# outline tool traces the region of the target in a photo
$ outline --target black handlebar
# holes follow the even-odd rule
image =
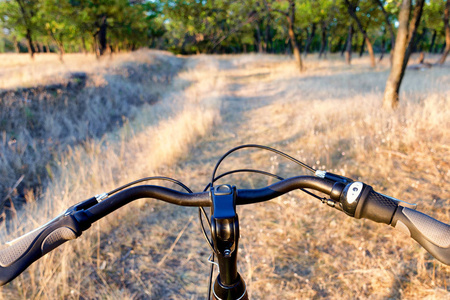
[[[259,189],[243,189],[237,190],[236,205],[242,205],[265,201],[275,198],[295,189],[308,188],[327,194],[335,206],[354,218],[365,218],[390,225],[407,233],[440,261],[446,264],[450,264],[450,226],[440,222],[422,213],[400,206],[398,201],[375,192],[371,187],[360,182],[336,181],[330,179],[311,176],[299,176],[280,181],[267,187]],[[178,205],[185,206],[198,206],[208,207],[212,205],[210,192],[196,193],[185,193],[163,187],[151,185],[143,185],[130,188],[109,197],[99,202],[94,197],[72,207],[63,214],[41,227],[9,243],[7,248],[0,250],[0,286],[5,284],[17,276],[36,260],[68,240],[76,238],[94,222],[132,201],[141,198],[153,198]]]

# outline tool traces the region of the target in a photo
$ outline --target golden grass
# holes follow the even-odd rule
[[[57,83],[63,78],[71,73],[77,72],[96,73],[97,75],[111,74],[111,69],[121,69],[122,64],[130,64],[134,63],[147,64],[155,63],[155,58],[167,57],[169,53],[162,51],[152,51],[152,55],[147,55],[144,50],[131,53],[121,53],[111,56],[106,56],[98,60],[94,54],[83,54],[77,53],[64,55],[64,63],[59,62],[57,54],[36,54],[33,61],[28,54],[14,54],[0,53],[0,89],[11,89],[27,87],[33,87],[39,85],[47,85]]]
[[[87,194],[95,194],[102,190],[107,190],[135,179],[153,174],[156,170],[172,164],[187,152],[198,136],[204,135],[218,118],[218,106],[210,97],[208,103],[198,106],[204,102],[204,97],[212,88],[220,86],[221,82],[198,71],[186,71],[171,87],[172,91],[167,93],[161,101],[153,105],[142,106],[138,115],[131,122],[127,121],[121,129],[98,140],[91,139],[78,146],[72,147],[59,159],[57,179],[48,188],[40,203],[28,205],[16,224],[17,228],[8,238],[35,227],[72,204],[84,199]],[[70,245],[58,253],[49,255],[42,259],[43,265],[32,266],[30,273],[16,280],[12,285],[16,285],[17,289],[12,295],[24,298],[52,298],[58,295],[70,295],[77,297],[92,289],[89,279],[91,266],[101,267],[99,257],[93,261],[92,256],[96,254],[99,229],[98,224],[102,224],[102,230],[107,232],[112,225],[117,226],[130,210],[125,209],[121,211],[116,219],[105,222],[101,221],[83,237],[83,243]],[[96,294],[111,298],[122,298],[128,295],[109,288],[106,283],[105,290],[96,292]],[[83,291],[77,290],[73,291],[73,283]],[[188,82],[192,85],[185,87]],[[149,152],[156,154],[149,156]],[[99,281],[103,279],[99,274]]]
[[[336,56],[322,61],[311,55],[306,61],[307,72],[297,75],[288,57],[243,55],[239,56],[197,56],[189,58],[187,68],[172,84],[172,88],[157,105],[145,107],[119,129],[99,139],[92,139],[72,148],[58,160],[59,169],[40,203],[29,205],[20,220],[34,228],[71,204],[137,178],[154,174],[173,176],[199,191],[207,183],[214,164],[219,156],[233,146],[245,143],[257,143],[274,146],[318,168],[330,170],[371,184],[378,191],[419,204],[419,209],[447,223],[450,219],[449,163],[447,159],[450,147],[450,75],[447,68],[407,72],[401,95],[402,99],[399,109],[392,114],[380,110],[383,86],[388,74],[387,62],[372,70],[367,58],[355,59],[352,66],[347,66]],[[297,191],[273,201],[239,208],[241,235],[239,268],[246,281],[252,299],[364,298],[373,299],[398,298],[410,299],[425,298],[450,298],[448,283],[450,268],[437,262],[414,242],[392,228],[365,220],[354,220]],[[100,221],[80,238],[61,247],[37,262],[23,275],[1,290],[2,298],[69,299],[103,298],[108,299],[205,299],[208,268],[208,248],[192,218],[197,210],[176,207],[153,201],[140,201]],[[287,177],[304,172],[271,154],[243,150],[224,162],[221,170],[248,167],[261,168]],[[235,176],[222,181],[242,187],[260,187],[272,181],[258,176]],[[21,233],[21,227],[9,237]]]
[[[25,176],[17,191],[12,195],[13,199],[34,198],[32,194],[37,192],[39,186],[45,186],[45,182],[53,177],[54,158],[69,146],[73,146],[90,138],[99,138],[107,132],[119,127],[129,119],[134,119],[143,106],[157,102],[166,91],[173,78],[183,65],[183,60],[162,52],[139,51],[132,54],[124,54],[111,58],[104,58],[109,61],[109,66],[102,64],[103,60],[95,63],[89,61],[84,65],[75,59],[81,59],[80,55],[67,55],[68,60],[72,59],[81,66],[74,70],[76,74],[80,74],[80,70],[88,70],[83,77],[70,78],[75,73],[55,74],[51,82],[41,81],[42,86],[12,90],[0,91],[0,167],[2,178],[0,185],[0,202],[9,194],[17,179]],[[46,80],[44,73],[61,63],[54,61],[42,69],[42,77],[36,76],[36,80]],[[30,66],[22,66],[21,70],[26,74]],[[38,56],[43,59],[50,57]]]

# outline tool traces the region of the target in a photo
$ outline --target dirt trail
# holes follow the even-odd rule
[[[364,176],[368,180],[384,180],[394,164],[404,166],[406,172],[398,171],[398,176],[392,179],[392,186],[402,180],[391,193],[410,191],[409,187],[415,180],[407,170],[411,168],[430,168],[426,161],[388,160],[370,147],[381,144],[375,132],[381,132],[384,139],[395,132],[388,117],[378,110],[379,89],[388,73],[382,70],[368,71],[361,67],[350,69],[339,62],[327,62],[328,69],[300,75],[289,71],[289,61],[279,61],[271,64],[271,57],[243,56],[232,57],[200,56],[189,59],[197,72],[206,74],[218,82],[198,104],[206,106],[209,97],[214,98],[214,105],[219,105],[220,113],[211,131],[197,141],[185,158],[163,173],[178,179],[199,192],[210,179],[212,170],[219,157],[234,146],[252,143],[274,146],[316,167],[329,169],[339,167],[336,171],[340,173],[351,172],[350,176]],[[294,193],[280,199],[261,204],[238,208],[241,225],[241,235],[239,269],[245,279],[252,299],[289,299],[343,296],[357,298],[380,297],[397,298],[403,295],[430,295],[436,297],[448,296],[445,286],[446,270],[437,271],[440,286],[433,290],[426,288],[427,284],[418,292],[417,285],[427,279],[432,271],[411,272],[411,264],[422,264],[424,253],[416,259],[415,248],[401,234],[371,224],[349,219],[339,213],[322,206],[315,199]],[[104,238],[116,243],[103,245],[102,253],[108,253],[119,244],[123,247],[121,258],[114,260],[101,253],[106,266],[104,275],[111,284],[111,293],[118,289],[124,294],[141,299],[163,298],[178,299],[205,299],[209,266],[207,261],[210,251],[200,232],[196,209],[178,207],[152,202],[133,218],[135,229],[128,223]],[[223,163],[221,170],[252,167],[287,175],[299,174],[299,168],[284,164],[275,156],[245,150],[235,154]],[[445,93],[449,89],[438,80],[430,93],[429,88],[418,89],[422,79],[411,73],[412,80],[404,85],[415,91],[414,97],[423,97],[435,91]],[[245,187],[262,187],[271,181],[257,176],[232,176],[225,182]],[[369,159],[377,159],[379,167],[367,169],[363,163]],[[444,184],[431,180],[430,188],[445,191]],[[364,96],[364,110],[354,110]],[[435,102],[433,95],[428,102],[445,107],[445,102]],[[427,197],[416,189],[413,193],[414,197]],[[428,76],[441,78],[438,70]],[[414,257],[399,263],[398,257]],[[370,143],[359,142],[367,135]],[[410,288],[409,282],[414,282],[417,288]],[[99,274],[98,285],[103,285]],[[444,169],[446,161],[440,161]]]
[[[430,69],[426,75],[433,84],[425,83],[423,74],[409,73],[404,84],[404,101],[395,116],[380,111],[381,88],[388,74],[386,66],[370,70],[367,61],[357,58],[351,68],[339,59],[308,60],[308,71],[299,76],[288,57],[247,55],[237,56],[200,56],[186,58],[187,71],[179,74],[171,92],[164,94],[162,99],[121,130],[135,132],[121,142],[121,133],[87,145],[88,154],[80,150],[74,151],[75,163],[80,169],[69,164],[60,180],[76,190],[74,197],[95,193],[143,176],[162,175],[178,179],[195,191],[201,191],[209,181],[215,163],[226,151],[235,146],[252,143],[273,146],[317,168],[330,170],[354,178],[361,178],[393,196],[405,199],[436,199],[423,208],[445,222],[450,214],[450,195],[447,187],[450,174],[448,170],[448,121],[449,95],[448,73],[440,69]],[[272,201],[238,208],[241,230],[239,269],[246,281],[251,299],[288,299],[341,298],[448,298],[447,279],[450,271],[435,263],[429,255],[400,233],[381,225],[348,218],[300,192],[294,192]],[[43,270],[52,273],[42,277],[57,283],[39,286],[41,296],[67,295],[68,299],[102,298],[109,299],[205,299],[207,289],[210,250],[199,229],[197,209],[179,207],[151,200],[143,200],[128,206],[118,213],[98,222],[84,236],[85,240],[54,253],[67,258],[71,249],[81,257],[66,260],[72,269],[57,282],[59,274],[64,274],[56,264],[51,270],[35,263],[36,271]],[[223,161],[219,172],[240,168],[261,169],[285,176],[299,175],[302,171],[270,153],[242,150]],[[259,176],[233,175],[222,181],[242,188],[265,186],[273,181]],[[99,185],[91,185],[72,177],[78,173]],[[28,281],[26,276],[15,286],[20,293]],[[59,196],[64,192],[56,188],[52,193]],[[83,168],[89,165],[89,176]]]
[[[136,227],[126,223],[103,238],[116,242],[104,246],[101,252],[104,256],[119,244],[123,250],[123,257],[118,261],[111,261],[105,256],[106,270],[116,274],[107,278],[122,288],[126,289],[134,296],[145,298],[202,299],[206,294],[209,265],[206,261],[210,251],[199,230],[196,209],[188,208],[180,208],[160,203],[151,203],[151,213],[147,210],[136,223]],[[261,128],[267,128],[266,124],[272,122],[269,115],[259,115],[256,119],[253,111],[277,101],[276,97],[270,96],[277,87],[260,84],[265,75],[257,68],[247,69],[236,59],[220,59],[213,57],[192,58],[191,64],[196,64],[198,72],[209,72],[223,83],[218,90],[211,91],[220,101],[220,120],[208,135],[200,139],[196,145],[189,152],[189,156],[177,166],[173,174],[169,174],[185,183],[196,191],[201,190],[208,181],[214,165],[218,158],[233,146],[248,143],[262,143],[268,145],[273,144],[277,138],[277,132],[266,129],[261,136]],[[240,163],[242,167],[246,167],[246,158],[238,155],[225,163],[225,168],[231,164]],[[181,233],[181,237],[173,248],[175,241]]]

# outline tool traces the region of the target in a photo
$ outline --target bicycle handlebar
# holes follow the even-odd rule
[[[86,230],[89,226],[85,227],[81,226],[73,216],[69,215],[63,215],[56,218],[50,222],[8,243],[8,247],[0,251],[0,285],[3,285],[13,279],[21,273],[30,265],[35,261],[47,253],[69,240],[74,239],[81,235],[82,231]]]
[[[265,201],[278,197],[290,191],[301,188],[309,188],[326,194],[331,198],[328,204],[342,210],[350,216],[357,218],[366,218],[376,222],[388,224],[408,234],[440,261],[446,264],[450,265],[450,226],[434,219],[424,214],[400,205],[400,201],[377,193],[369,186],[360,182],[339,181],[339,177],[335,180],[311,176],[299,176],[283,180],[261,189],[243,189],[237,190],[236,205],[242,205]],[[9,247],[0,251],[0,285],[4,285],[15,278],[36,260],[65,242],[78,237],[96,221],[128,203],[134,200],[142,198],[153,198],[181,206],[202,206],[207,207],[212,205],[210,192],[196,193],[185,193],[163,187],[151,185],[143,185],[126,189],[103,200],[93,197],[70,208],[64,213],[48,223],[17,239],[8,243]]]
[[[402,206],[403,202],[397,199],[383,195],[374,191],[372,187],[359,182],[354,182],[345,187],[341,196],[341,203],[345,212],[351,216],[358,218],[365,218],[377,222],[387,224],[405,233],[416,241],[431,254],[437,259],[446,265],[450,265],[450,225],[441,222],[423,213],[407,207]],[[357,195],[351,193],[360,193]]]

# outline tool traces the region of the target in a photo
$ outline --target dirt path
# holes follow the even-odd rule
[[[252,143],[273,146],[317,168],[330,170],[353,178],[361,178],[393,196],[405,199],[436,199],[425,204],[424,209],[445,222],[450,214],[448,158],[448,114],[450,85],[444,69],[427,70],[432,85],[424,83],[423,74],[408,73],[402,97],[409,97],[394,116],[380,111],[381,88],[388,74],[385,67],[369,69],[367,61],[356,59],[351,68],[339,59],[321,60],[308,59],[307,73],[299,75],[286,57],[244,55],[240,56],[198,56],[186,58],[190,69],[179,74],[172,92],[123,128],[121,132],[131,132],[130,136],[120,133],[86,145],[72,154],[79,169],[68,163],[59,181],[67,181],[66,189],[74,189],[73,197],[94,193],[154,173],[178,179],[196,191],[201,191],[209,180],[216,161],[231,147]],[[273,201],[238,208],[241,230],[239,269],[246,282],[252,299],[280,299],[349,298],[449,298],[447,279],[450,271],[435,263],[430,256],[399,232],[381,225],[352,219],[321,204],[316,200],[297,191]],[[210,251],[199,229],[197,209],[177,207],[151,200],[137,202],[97,223],[84,236],[85,240],[62,249],[53,260],[59,263],[58,256],[68,257],[72,248],[79,257],[65,260],[51,268],[45,268],[45,261],[29,274],[51,273],[40,277],[56,283],[34,287],[40,299],[64,295],[69,299],[202,299],[206,298]],[[223,162],[219,172],[240,168],[261,169],[287,177],[301,173],[300,169],[269,153],[245,150],[234,154]],[[266,186],[273,180],[257,176],[232,175],[222,181],[242,188]],[[23,287],[33,275],[27,275],[16,284],[17,291],[27,299]],[[74,181],[73,174],[80,174],[86,181]],[[67,191],[55,189],[51,194],[57,196]]]
[[[339,166],[338,173],[352,172],[353,177],[364,173],[368,179],[384,178],[384,168],[367,170],[351,167],[367,150],[358,142],[346,144],[376,129],[363,129],[353,132],[349,140],[347,131],[358,123],[357,128],[365,128],[365,112],[377,110],[378,85],[385,81],[386,72],[346,69],[338,64],[318,73],[313,70],[304,77],[289,72],[289,62],[280,61],[272,65],[268,56],[262,63],[260,58],[251,56],[229,57],[200,56],[192,59],[197,71],[214,78],[217,84],[207,91],[199,105],[205,105],[211,96],[220,112],[216,117],[215,126],[190,149],[187,157],[168,170],[168,175],[177,178],[199,192],[210,179],[212,170],[219,157],[232,147],[243,144],[255,143],[273,146],[289,153],[317,167],[330,169]],[[368,231],[358,222],[320,205],[316,200],[295,193],[280,199],[263,204],[240,208],[241,234],[239,269],[245,279],[252,299],[289,299],[342,296],[367,298],[374,293],[381,297],[396,298],[402,295],[401,289],[409,289],[399,278],[407,277],[412,282],[423,282],[426,272],[415,275],[409,271],[409,260],[398,264],[398,258],[404,250],[399,246],[396,251],[387,254],[383,247],[385,234],[394,234],[390,239],[392,245],[406,243],[401,234],[380,228],[373,232],[382,241],[365,242]],[[109,274],[121,274],[108,278],[128,295],[139,298],[203,299],[206,294],[209,265],[207,261],[210,251],[199,230],[196,209],[186,209],[152,202],[150,216],[146,209],[134,228],[118,228],[113,239],[119,241],[124,248],[123,257],[119,262],[107,261],[106,266],[115,266]],[[260,152],[243,151],[235,154],[223,163],[221,170],[229,170],[241,167],[258,168],[286,175],[299,174],[299,169],[282,163],[278,157]],[[233,176],[225,182],[245,187],[264,186],[271,181],[257,176]],[[422,293],[438,297],[447,294],[440,288]],[[362,96],[367,98],[363,112],[354,109]],[[370,279],[361,280],[361,274],[370,274]],[[350,262],[346,258],[349,254],[358,257]],[[106,245],[102,252],[108,254],[110,245]],[[406,178],[411,175],[402,172],[399,177]],[[387,270],[390,260],[396,266]],[[415,290],[411,290],[409,295],[417,295]],[[445,270],[438,278],[445,278]],[[384,118],[381,112],[376,118]],[[409,243],[405,248],[412,249]]]
[[[107,280],[129,291],[130,295],[146,298],[201,299],[206,295],[209,265],[207,261],[210,251],[199,230],[196,209],[181,208],[159,203],[152,203],[150,213],[147,209],[134,227],[126,225],[115,230],[105,238],[115,241],[114,245],[105,245],[101,252],[104,256],[119,244],[123,250],[122,256],[119,260],[113,261],[105,257],[107,274],[116,273]],[[276,143],[278,137],[275,126],[269,127],[265,125],[274,121],[270,116],[254,112],[277,102],[275,86],[262,83],[269,73],[259,68],[245,69],[237,59],[218,59],[214,57],[195,58],[198,72],[210,72],[220,83],[220,90],[210,91],[220,102],[220,118],[207,136],[201,138],[189,152],[189,156],[176,167],[173,176],[198,191],[209,181],[210,174],[217,159],[232,146],[248,143],[262,143],[268,145]],[[224,163],[224,167],[229,169],[232,164],[239,164],[245,168],[248,157],[238,155]],[[265,161],[258,166],[270,168],[272,162]],[[101,275],[97,274],[97,279],[101,284]],[[109,291],[118,297],[113,288]],[[273,128],[270,132],[267,128]]]

